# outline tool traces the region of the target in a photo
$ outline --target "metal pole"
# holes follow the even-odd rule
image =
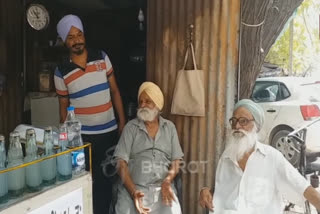
[[[241,87],[240,89],[241,79],[241,52],[242,36],[242,6],[241,2],[243,1],[240,1],[240,30],[239,41],[238,52],[239,50],[238,55],[238,64],[237,81],[237,94],[236,101],[237,103],[240,99],[240,91]]]

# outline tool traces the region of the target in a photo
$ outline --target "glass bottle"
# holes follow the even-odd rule
[[[40,167],[40,163],[36,163],[26,167],[26,185],[29,192],[35,192],[41,190],[42,179],[41,174]],[[31,128],[26,130],[26,152],[25,163],[27,163],[38,159],[38,155],[37,153],[38,149],[36,143],[36,137],[35,130]]]
[[[5,173],[1,173],[0,176],[0,203],[4,203],[7,202],[8,198],[8,174],[7,172]],[[0,171],[6,169],[6,158],[5,141],[5,137],[2,135],[0,135]]]
[[[25,186],[25,168],[21,168],[8,172],[8,189],[9,195],[11,198],[15,198],[20,196],[23,194]],[[14,167],[23,164],[23,154],[21,145],[20,140],[20,136],[18,132],[15,131],[10,133],[10,143],[8,151],[8,168]]]
[[[58,176],[58,180],[62,181],[67,180],[72,178],[72,162],[71,153],[68,153],[57,157],[57,166]],[[60,146],[59,152],[62,152],[67,150],[68,143],[67,132],[67,128],[66,124],[60,124],[59,131],[59,148]]]
[[[57,160],[56,158],[52,158],[43,161],[40,163],[41,167],[41,173],[43,185],[48,186],[54,184],[56,181],[56,169],[57,171],[56,164]],[[53,136],[52,127],[47,127],[44,132],[44,139],[43,141],[44,145],[44,149],[45,149],[43,157],[46,157],[54,154],[53,149],[53,143],[54,145]]]

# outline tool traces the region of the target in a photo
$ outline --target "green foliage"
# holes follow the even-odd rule
[[[319,0],[305,0],[293,16],[294,25],[293,36],[293,71],[295,75],[302,75],[313,63],[315,56],[320,56],[320,45],[318,23],[314,21],[319,19],[320,4],[315,2]],[[270,50],[265,60],[266,61],[278,65],[288,71],[289,65],[289,54],[290,46],[289,48],[290,34],[290,19],[288,23],[284,30]]]

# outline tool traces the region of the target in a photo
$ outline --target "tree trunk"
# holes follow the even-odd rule
[[[276,0],[272,1],[260,0],[241,0],[241,17],[242,24],[241,22],[240,65],[240,90],[239,94],[241,99],[250,97],[255,81],[260,71],[265,58],[267,54],[281,32],[288,20],[292,15],[296,8],[301,4],[303,0]]]

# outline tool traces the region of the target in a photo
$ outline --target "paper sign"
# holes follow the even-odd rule
[[[76,190],[53,201],[52,202],[48,203],[41,207],[27,214],[83,214],[83,201],[82,188],[79,188],[81,189]]]

